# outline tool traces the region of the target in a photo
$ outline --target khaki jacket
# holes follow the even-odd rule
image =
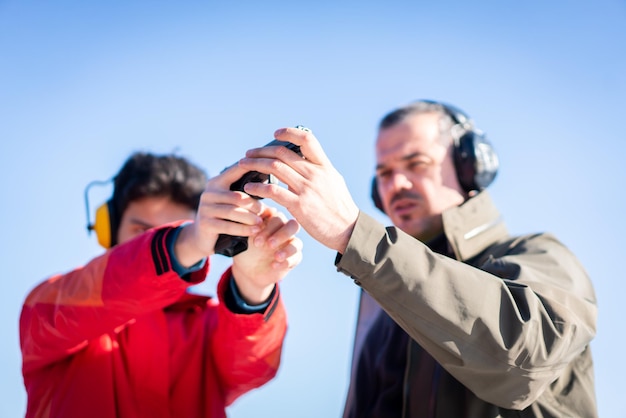
[[[487,192],[483,192],[459,206],[443,213],[444,230],[455,259],[434,253],[424,244],[394,227],[385,227],[364,213],[360,214],[346,251],[336,262],[338,270],[351,277],[411,338],[404,393],[403,417],[597,417],[590,345],[596,331],[597,306],[593,287],[584,269],[574,255],[550,234],[535,234],[511,238]],[[419,371],[425,357],[431,357],[445,370],[433,388],[431,379],[424,383]],[[360,316],[355,343],[356,358],[371,318]],[[361,307],[372,305],[366,295]],[[349,390],[346,412],[353,400]],[[429,407],[424,400],[435,399]]]

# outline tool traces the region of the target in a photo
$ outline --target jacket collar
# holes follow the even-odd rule
[[[507,229],[499,212],[493,203],[487,191],[482,191],[459,206],[444,211],[442,215],[445,235],[457,259],[461,261],[465,261],[477,255],[489,246],[508,236]]]

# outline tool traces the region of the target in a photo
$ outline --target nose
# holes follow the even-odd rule
[[[394,171],[390,177],[389,184],[389,189],[394,192],[405,189],[412,189],[412,183],[406,173],[402,171]]]
[[[388,201],[395,195],[404,190],[409,190],[413,188],[413,184],[407,174],[401,171],[394,171],[386,176],[382,179],[379,179],[379,189],[383,200]]]

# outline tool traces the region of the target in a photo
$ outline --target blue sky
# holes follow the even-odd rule
[[[50,2],[0,0],[0,219],[4,243],[0,258],[4,272],[0,308],[0,417],[23,417],[26,399],[21,380],[17,322],[22,301],[29,290],[48,275],[77,267],[101,252],[94,236],[87,236],[84,189],[89,181],[110,179],[131,151],[178,152],[215,174],[242,156],[246,149],[267,143],[276,128],[300,124],[311,127],[344,177],[361,209],[388,223],[369,200],[369,184],[374,165],[373,144],[379,117],[398,105],[420,98],[444,100],[464,109],[487,134],[500,154],[501,170],[490,190],[512,233],[552,231],[579,256],[594,281],[599,302],[598,336],[593,342],[599,411],[602,417],[623,417],[623,377],[626,373],[620,342],[625,329],[620,308],[625,291],[620,240],[626,235],[624,192],[626,143],[623,128],[626,94],[626,2],[614,0],[581,1],[473,2],[454,1],[316,2],[166,2],[162,1]],[[271,383],[242,397],[229,410],[229,417],[339,417],[346,392],[358,292],[352,281],[334,270],[334,254],[302,233],[305,254],[302,264],[281,283],[290,321],[280,373]],[[194,291],[209,293],[230,260],[215,256],[209,279]],[[104,186],[90,193],[92,208],[106,200],[112,190]]]

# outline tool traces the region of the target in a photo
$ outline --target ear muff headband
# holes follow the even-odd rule
[[[101,185],[107,184],[111,181],[94,181],[89,184],[85,191],[85,201],[87,213],[87,228],[89,232],[94,231],[96,235],[99,244],[106,249],[110,248],[116,244],[116,236],[119,222],[114,205],[113,200],[110,199],[96,209],[95,220],[92,224],[90,221],[90,210],[88,198],[88,192],[91,187],[96,184]]]
[[[457,139],[455,137],[453,159],[459,183],[465,192],[478,191],[482,190],[489,186],[495,178],[499,165],[499,161],[494,149],[483,133],[474,127],[470,117],[459,109],[453,106],[439,102],[428,100],[423,100],[419,102],[441,105],[448,114],[456,126],[460,126],[465,132]],[[376,177],[374,176],[371,186],[371,197],[376,208],[384,212],[382,201],[378,192]]]

